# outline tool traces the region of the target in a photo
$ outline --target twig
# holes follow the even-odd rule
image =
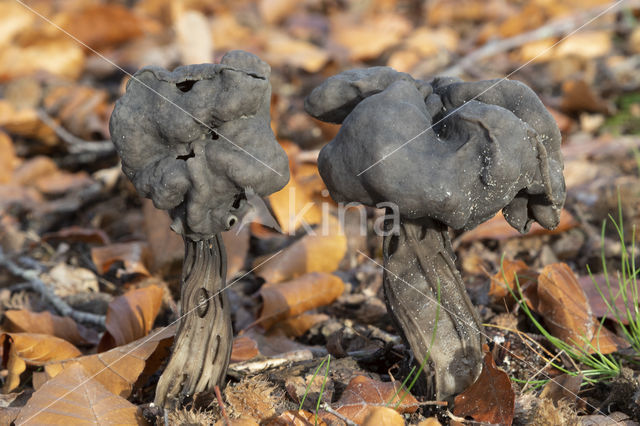
[[[596,7],[575,15],[549,23],[531,31],[508,38],[487,43],[481,47],[471,52],[454,65],[445,70],[440,74],[450,76],[459,76],[479,61],[495,55],[521,46],[527,43],[542,40],[548,38],[561,36],[577,29],[586,22],[595,17],[612,5],[607,5],[600,7]],[[640,7],[640,1],[629,1],[624,3],[624,8],[633,8]],[[616,7],[606,13],[611,13],[617,11]]]
[[[38,118],[55,132],[57,136],[67,144],[69,152],[75,154],[83,154],[87,153],[100,154],[109,154],[115,152],[115,148],[110,140],[98,141],[87,141],[72,134],[56,122],[44,109],[41,108],[37,110]]]
[[[221,411],[222,417],[223,417],[225,426],[226,426],[230,425],[230,421],[225,408],[222,398],[219,386],[217,384],[214,388],[214,391]]]
[[[347,426],[357,426],[357,424],[346,417],[335,410],[328,404],[325,402],[323,402],[321,407],[326,411],[346,423]]]
[[[307,349],[292,351],[284,354],[278,358],[272,358],[256,361],[251,361],[233,364],[228,368],[232,371],[244,373],[249,373],[253,374],[264,371],[294,362],[307,361],[312,360],[314,357],[313,353]]]
[[[33,290],[42,295],[61,315],[70,317],[79,322],[102,326],[105,326],[105,316],[79,311],[75,310],[71,307],[63,300],[52,292],[50,288],[39,278],[39,271],[24,269],[6,257],[0,246],[0,265],[3,265],[10,273],[23,279],[29,282]]]

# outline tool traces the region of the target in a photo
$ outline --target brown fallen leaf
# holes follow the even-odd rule
[[[19,160],[16,156],[12,141],[10,137],[7,133],[0,131],[0,152],[2,152],[2,156],[0,156],[0,184],[6,184],[11,180],[12,172],[19,165]]]
[[[240,223],[228,231],[221,234],[226,251],[227,259],[227,279],[234,277],[239,272],[245,268],[250,244],[250,229],[246,226],[238,229]]]
[[[108,307],[105,326],[106,330],[98,345],[98,352],[103,352],[118,346],[122,346],[147,335],[151,329],[162,304],[163,290],[154,284],[149,286],[129,291],[111,301]]]
[[[477,421],[490,423],[512,425],[515,408],[515,393],[508,374],[497,367],[490,352],[486,352],[484,359],[482,372],[477,380],[462,393],[455,397],[454,408],[454,415],[462,417],[470,417]]]
[[[260,354],[258,347],[257,342],[251,338],[247,336],[238,336],[233,340],[232,350],[230,360],[231,363],[246,361],[252,359]]]
[[[300,315],[281,321],[273,326],[273,331],[292,337],[299,337],[303,335],[311,328],[318,323],[328,320],[329,316],[325,314],[307,314],[305,313]]]
[[[516,283],[516,277],[527,303],[531,307],[537,305],[536,290],[535,286],[537,283],[538,273],[531,269],[522,260],[510,260],[505,258],[502,263],[502,269],[492,276],[490,283],[489,296],[492,302],[498,304],[506,303],[511,306],[515,301],[511,295],[510,288],[514,294],[518,295],[518,291]],[[535,300],[534,305],[530,305],[533,298]]]
[[[599,323],[595,321],[594,316],[585,293],[570,267],[562,262],[545,266],[539,275],[537,289],[538,303],[535,310],[544,318],[546,326],[551,334],[574,346],[587,349],[587,343],[591,342],[603,354],[614,352],[618,349],[618,343],[613,334],[604,327],[600,328]],[[593,352],[593,349],[589,348],[589,352]]]
[[[112,393],[97,381],[92,379],[90,374],[78,363],[74,362],[60,374],[47,382],[35,392],[17,417],[16,424],[54,424],[77,425],[82,424],[119,425],[143,425],[147,423],[138,414],[138,407],[123,398]]]
[[[49,377],[55,377],[71,365],[78,363],[82,365],[87,373],[111,392],[122,397],[128,397],[136,381],[149,376],[154,373],[167,356],[175,334],[176,326],[174,325],[160,329],[145,337],[124,346],[120,346],[103,353],[83,356],[70,361],[52,362],[45,365],[45,371]]]
[[[34,182],[41,178],[47,178],[60,171],[54,161],[48,157],[44,156],[37,156],[24,162],[14,169],[12,177],[12,182],[18,185],[22,185],[32,187],[34,186]]]
[[[108,47],[112,47],[142,35],[144,29],[150,29],[151,22],[142,18],[123,5],[111,3],[109,4],[91,4],[60,13],[55,19],[58,25],[92,48],[100,50]]]
[[[296,411],[292,410],[288,410],[279,415],[279,416],[269,420],[265,424],[265,426],[307,426],[311,425],[328,426],[322,419],[318,418],[317,423],[315,422],[316,414],[303,410]]]
[[[66,227],[54,232],[47,233],[42,236],[42,242],[62,242],[73,243],[80,242],[88,244],[92,244],[101,245],[110,244],[110,240],[108,235],[103,230],[94,228],[85,228],[73,225],[73,226]]]
[[[369,411],[362,424],[362,426],[376,426],[380,425],[397,426],[404,426],[405,424],[404,418],[398,412],[391,408],[387,407],[373,407]]]
[[[42,71],[73,80],[77,79],[84,69],[85,57],[82,46],[70,39],[61,37],[54,39],[42,39],[26,45],[12,44],[0,50],[0,81],[5,81]]]
[[[560,107],[563,111],[568,113],[585,111],[590,112],[599,112],[606,113],[610,112],[611,108],[607,102],[598,94],[596,90],[583,79],[568,80],[563,82],[562,89],[563,94]]]
[[[297,39],[290,37],[283,33],[276,31],[272,31],[266,36],[267,42],[265,58],[272,66],[278,67],[289,66],[295,68],[299,68],[310,73],[315,73],[321,70],[328,61],[329,57],[328,53],[324,50],[306,41]]]
[[[617,277],[612,275],[609,278],[609,287],[604,274],[597,274],[592,276],[585,276],[578,278],[581,287],[585,293],[592,309],[592,313],[598,318],[604,317],[618,321],[615,311],[616,306],[619,314],[619,319],[624,325],[629,323],[626,312],[627,307],[622,297],[622,291]],[[634,318],[632,290],[631,286],[627,286],[627,300],[629,300],[629,307]],[[605,301],[606,299],[614,310],[610,310]],[[605,300],[600,294],[598,287],[605,297]]]
[[[483,239],[488,239],[500,241],[517,237],[522,237],[523,235],[509,225],[503,217],[500,211],[496,216],[473,229],[462,234],[456,241],[459,243],[466,243]],[[567,210],[562,210],[558,227],[553,230],[548,230],[536,223],[532,225],[530,231],[524,235],[528,236],[537,235],[554,235],[579,226],[579,224],[571,214]]]
[[[100,247],[95,247],[91,249],[91,256],[97,270],[101,274],[105,274],[115,262],[122,262],[126,273],[131,274],[135,273],[149,276],[150,275],[146,265],[150,264],[150,260],[148,244],[140,242],[129,242],[127,243],[118,243]]]
[[[263,303],[258,322],[268,329],[278,322],[287,318],[294,317],[308,310],[327,305],[339,297],[344,292],[344,283],[340,278],[332,274],[315,272],[307,274],[291,281],[275,284],[267,283],[259,290]]]
[[[565,373],[555,377],[546,384],[540,394],[540,398],[547,398],[557,405],[560,400],[564,399],[571,404],[575,403],[579,391],[583,380],[583,375],[569,375]]]
[[[83,346],[97,344],[98,340],[97,332],[92,329],[87,328],[77,323],[71,318],[54,315],[47,311],[39,313],[35,313],[27,310],[9,310],[4,313],[5,319],[3,326],[6,331],[16,333],[32,333],[50,335],[63,339],[75,345]]]
[[[3,387],[3,392],[9,392],[16,388],[20,383],[20,376],[26,369],[27,365],[41,366],[50,361],[66,360],[82,355],[81,351],[69,342],[54,336],[42,334],[26,333],[2,333],[0,336],[0,344],[3,350],[2,365],[9,371]]]
[[[411,25],[409,21],[401,15],[390,13],[372,16],[367,18],[366,23],[355,22],[351,19],[343,19],[345,15],[338,15],[332,19],[331,25],[332,29],[331,33],[333,38],[337,44],[342,46],[349,52],[349,58],[353,61],[367,60],[376,58],[387,49],[399,43],[405,35],[409,33],[411,29]]]
[[[313,225],[321,223],[322,219],[322,212],[320,206],[313,201],[313,196],[308,187],[302,185],[293,178],[287,184],[284,188],[270,195],[269,200],[271,207],[283,233],[288,234],[292,233],[305,222],[309,225]]]
[[[184,254],[184,242],[181,236],[170,229],[171,220],[167,212],[153,207],[153,201],[149,199],[144,199],[142,208],[144,219],[144,230],[151,254],[152,263],[152,271],[163,276],[174,274],[179,277],[182,265]]]
[[[315,234],[308,234],[286,248],[271,261],[260,264],[263,259],[257,259],[254,263],[255,273],[269,283],[276,283],[295,278],[310,272],[333,272],[337,269],[347,250],[347,240],[345,234],[340,230],[336,219],[332,218],[327,221],[329,225],[326,233],[322,228],[316,229]]]
[[[418,408],[418,401],[410,394],[405,395],[404,389],[398,390],[401,385],[395,382],[382,382],[374,380],[364,376],[357,376],[352,378],[338,401],[332,407],[342,415],[359,424],[363,422],[373,408],[387,406],[392,407],[400,413],[414,413]],[[396,405],[401,399],[403,400],[396,408]]]

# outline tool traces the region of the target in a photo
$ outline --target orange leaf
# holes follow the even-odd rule
[[[7,184],[11,179],[11,175],[15,167],[18,165],[19,161],[15,154],[12,140],[7,133],[0,131],[0,152],[2,152],[2,156],[0,156],[0,184]]]
[[[283,189],[270,195],[269,200],[271,207],[283,233],[288,234],[296,230],[304,222],[310,225],[321,223],[322,219],[322,212],[320,206],[314,203],[312,194],[309,187],[299,184],[294,177],[287,184]]]
[[[308,234],[286,248],[272,260],[264,263],[255,269],[255,273],[270,283],[276,283],[295,278],[310,272],[333,272],[337,269],[347,250],[347,240],[335,219],[330,219],[326,235],[322,229],[317,229],[315,235]],[[261,259],[257,259],[254,265],[260,265]]]
[[[364,420],[361,426],[376,426],[380,425],[393,426],[404,426],[405,424],[404,418],[396,411],[389,407],[374,407],[370,409],[368,414]]]
[[[260,354],[258,347],[257,342],[249,337],[245,336],[239,336],[234,339],[233,343],[231,356],[230,361],[231,363],[246,361],[255,357]]]
[[[3,387],[3,392],[9,392],[17,387],[20,382],[20,374],[25,371],[27,365],[41,366],[50,361],[64,360],[76,357],[83,354],[77,348],[70,343],[62,339],[50,335],[29,333],[4,333],[0,335],[0,343],[3,349],[3,365],[8,371],[8,376]]]
[[[124,345],[147,335],[152,328],[162,303],[163,290],[154,284],[146,287],[130,291],[121,296],[117,297],[109,303],[105,324],[106,330],[98,346],[98,352],[103,352],[114,347]]]
[[[572,270],[563,262],[546,266],[539,275],[537,288],[538,302],[536,310],[545,319],[545,323],[550,333],[569,344],[584,348],[586,344],[583,339],[593,343],[604,355],[615,351],[619,348],[611,332],[603,328],[597,333],[599,325],[596,321],[585,293]]]
[[[66,370],[46,383],[33,394],[16,419],[16,424],[54,424],[77,425],[81,424],[120,425],[146,424],[144,420],[137,415],[138,409],[135,405],[123,398],[112,393],[89,375],[79,363],[73,362]]]
[[[272,332],[278,333],[279,332],[283,332],[286,336],[295,337],[299,337],[303,335],[311,328],[318,323],[328,320],[329,316],[325,314],[302,314],[297,316],[289,318],[280,322],[273,327]]]
[[[71,361],[50,363],[45,366],[45,372],[51,377],[55,377],[71,365],[78,363],[82,365],[87,373],[94,379],[99,382],[111,392],[122,397],[127,397],[141,374],[145,377],[153,373],[167,356],[175,333],[176,325],[160,329],[150,335],[124,346],[120,346],[99,354],[83,356]]]
[[[364,376],[356,376],[350,380],[340,399],[336,402],[334,407],[337,412],[355,422],[359,424],[363,422],[373,408],[388,406],[392,407],[400,413],[414,413],[418,408],[418,402],[411,394],[407,394],[397,408],[396,405],[405,394],[404,390],[397,391],[401,385],[394,382],[382,382],[374,380]]]
[[[4,326],[7,331],[17,333],[33,333],[49,335],[61,338],[75,345],[93,345],[97,343],[97,333],[93,330],[78,324],[72,319],[68,317],[62,317],[46,312],[36,313],[26,310],[11,310],[5,312],[5,319]]]
[[[534,235],[551,235],[558,234],[580,225],[568,211],[562,209],[558,227],[553,230],[548,230],[544,228],[537,223],[533,223],[530,230],[527,234],[521,234],[507,223],[500,211],[497,215],[475,228],[462,234],[456,241],[460,243],[465,243],[483,239],[488,239],[500,241],[525,235],[529,236]]]
[[[261,313],[258,321],[267,329],[274,325],[275,323],[284,319],[296,316],[308,310],[327,305],[331,303],[344,292],[344,283],[340,278],[334,275],[325,273],[311,273],[288,282],[276,284],[267,283],[261,287],[260,292],[263,302]]]
[[[516,276],[528,304],[531,305],[530,299],[535,297],[535,288],[531,288],[532,285],[535,286],[538,274],[527,266],[523,261],[519,260],[511,261],[513,260],[503,259],[502,268],[495,274],[491,277],[489,293],[489,297],[493,303],[501,303],[504,298],[510,303],[514,301],[509,290],[510,289],[516,294],[518,294],[516,283]]]
[[[462,393],[455,397],[454,415],[464,417],[472,417],[475,421],[499,424],[512,425],[515,407],[515,392],[512,387],[508,374],[497,367],[490,352],[487,352],[484,357],[483,368],[481,373],[477,380]]]
[[[102,274],[106,273],[114,262],[123,262],[126,273],[137,273],[145,275],[150,275],[146,266],[149,262],[148,244],[140,242],[129,242],[127,243],[120,243],[108,245],[100,247],[95,247],[91,249],[91,253],[92,259],[99,273]]]
[[[289,410],[284,412],[276,418],[268,420],[265,424],[267,426],[304,426],[315,425],[315,414],[304,410],[295,411],[293,410]],[[322,426],[328,426],[323,420],[318,417],[317,425]]]

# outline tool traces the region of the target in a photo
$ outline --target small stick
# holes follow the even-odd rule
[[[595,18],[611,5],[606,6],[593,8],[582,13],[576,14],[567,18],[555,21],[530,31],[508,38],[488,43],[464,56],[459,62],[443,71],[439,74],[450,76],[458,76],[464,72],[479,61],[521,46],[527,43],[536,41],[548,38],[561,36],[575,30],[591,19]],[[633,8],[638,6],[640,2],[636,1],[626,2],[624,7],[629,8]],[[618,8],[613,8],[605,13],[617,12]]]
[[[105,323],[105,316],[75,310],[59,297],[40,279],[38,271],[24,269],[6,257],[0,246],[0,265],[5,266],[8,271],[12,274],[21,278],[29,282],[32,289],[40,294],[63,316],[68,316],[79,322],[97,325],[104,327]]]
[[[76,136],[71,133],[58,124],[44,109],[41,108],[37,110],[38,118],[47,126],[51,128],[56,134],[56,135],[66,143],[70,152],[74,154],[92,153],[99,154],[107,154],[115,152],[115,148],[111,140],[95,141],[87,141]]]
[[[228,426],[230,423],[229,418],[226,412],[223,400],[222,399],[220,389],[218,385],[214,386],[214,390],[224,421],[225,425]]]
[[[324,410],[346,423],[347,426],[357,426],[357,424],[346,417],[335,410],[328,404],[324,401],[321,406]]]

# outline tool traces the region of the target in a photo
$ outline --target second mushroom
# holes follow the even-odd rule
[[[435,373],[435,392],[437,399],[450,399],[470,385],[480,373],[482,357],[482,326],[456,267],[448,229],[468,230],[492,217],[501,210],[509,224],[522,233],[527,232],[533,220],[548,228],[556,228],[565,197],[560,133],[554,120],[532,90],[522,83],[506,80],[463,82],[448,77],[421,81],[387,67],[350,70],[330,78],[312,92],[305,102],[306,111],[320,120],[343,124],[337,136],[321,150],[318,162],[320,174],[336,202],[359,202],[373,207],[382,202],[394,204],[399,215],[397,221],[389,214],[383,243],[384,287],[388,309],[411,348],[417,362],[429,359]],[[435,326],[436,332],[433,347],[429,343]]]

